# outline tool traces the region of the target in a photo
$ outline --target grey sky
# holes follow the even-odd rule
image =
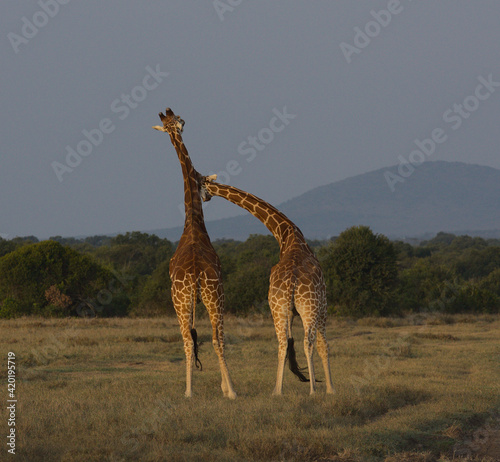
[[[183,224],[181,170],[169,137],[150,128],[158,122],[157,113],[168,105],[186,120],[184,140],[197,169],[203,173],[227,171],[219,177],[276,205],[312,188],[361,173],[398,163],[398,155],[407,159],[415,147],[414,140],[429,138],[434,129],[442,128],[448,137],[428,159],[470,162],[499,168],[500,87],[482,88],[478,98],[474,96],[481,78],[500,83],[500,5],[498,1],[437,0],[253,1],[231,2],[191,1],[72,0],[63,5],[52,0],[0,3],[1,40],[0,45],[1,70],[0,235],[35,235],[39,237],[99,234],[170,227]],[[206,209],[206,219],[240,214],[240,209],[223,201],[212,201]],[[70,158],[72,169],[56,175],[52,163],[66,164],[67,147],[88,155]],[[465,102],[472,110],[457,116],[453,107]],[[389,24],[386,15],[375,17],[370,12],[393,9]],[[350,55],[341,49],[346,49],[357,44],[365,47]],[[372,35],[369,43],[358,33],[356,27]],[[290,113],[283,123],[276,114]],[[94,136],[93,146],[83,130]]]

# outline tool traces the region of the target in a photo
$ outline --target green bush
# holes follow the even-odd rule
[[[374,234],[368,226],[354,226],[343,232],[329,248],[324,250],[320,255],[326,279],[329,301],[334,304],[334,312],[339,315],[357,317],[383,315],[391,314],[394,310],[394,291],[397,275],[396,251],[392,243],[384,236]]]
[[[150,277],[146,281],[140,293],[139,301],[132,309],[131,314],[135,316],[154,316],[167,314],[174,315],[175,313],[171,296],[171,281],[169,275],[169,258],[159,264]]]
[[[2,316],[9,317],[24,315],[61,316],[76,315],[79,304],[86,300],[93,300],[96,307],[100,306],[103,315],[107,315],[106,305],[112,307],[112,311],[126,312],[128,301],[116,296],[119,291],[112,282],[115,278],[112,272],[100,265],[92,259],[54,241],[44,241],[39,243],[24,245],[0,258],[0,303]]]
[[[481,287],[475,283],[468,282],[461,286],[456,293],[454,297],[450,298],[449,302],[445,304],[445,311],[449,313],[461,313],[465,312],[472,313],[498,313],[500,309],[500,296],[491,291]]]
[[[279,246],[274,236],[251,235],[246,242],[213,244],[220,257],[222,267],[225,295],[225,308],[227,312],[244,315],[250,312],[260,311],[268,309],[267,301],[271,268],[279,261]]]
[[[11,297],[7,297],[2,301],[0,303],[0,318],[4,318],[8,319],[18,317],[24,314],[20,303]]]
[[[465,279],[478,278],[482,278],[488,276],[493,271],[500,268],[500,247],[495,247],[492,246],[484,248],[472,248],[467,250],[459,257],[454,265],[457,273]]]
[[[374,234],[368,227],[359,226],[348,229],[333,243],[314,242],[326,279],[330,311],[341,315],[356,316],[395,315],[419,311],[490,313],[498,312],[500,301],[500,240],[439,233],[435,238],[418,245],[401,242],[390,243],[386,237]],[[139,316],[152,316],[175,313],[170,294],[169,262],[175,248],[168,240],[137,231],[113,237],[98,236],[82,239],[55,237],[50,241],[39,242],[32,236],[8,240],[0,239],[0,316],[5,318],[33,314],[44,316],[62,316],[75,315],[122,316],[128,314]],[[268,312],[267,298],[271,268],[279,261],[279,246],[272,236],[253,235],[245,242],[229,240],[214,241],[214,247],[220,258],[226,299],[226,311],[244,315],[257,311]]]
[[[421,259],[416,261],[412,267],[405,269],[400,272],[397,293],[398,304],[403,311],[433,311],[441,308],[436,305],[439,301],[446,298],[446,292],[453,284],[456,277],[452,270],[445,266],[432,263],[429,259]]]

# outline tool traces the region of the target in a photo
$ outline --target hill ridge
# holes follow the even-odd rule
[[[416,167],[410,175],[403,177],[397,166],[386,167],[353,176],[317,187],[277,205],[278,209],[284,213],[301,228],[307,239],[325,239],[336,235],[353,225],[368,225],[375,232],[396,238],[436,233],[440,231],[480,235],[481,230],[494,237],[500,234],[500,170],[491,167],[460,162],[428,161]],[[251,234],[268,234],[266,227],[251,215],[240,215],[206,222],[207,228],[212,239],[225,238],[244,240]],[[149,231],[172,240],[178,240],[182,232],[182,227]],[[388,179],[391,175],[398,176],[402,179],[393,184],[392,192]]]

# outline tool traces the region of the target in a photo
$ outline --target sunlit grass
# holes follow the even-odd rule
[[[331,320],[328,326],[335,395],[326,396],[323,383],[318,383],[317,395],[310,397],[308,384],[300,383],[287,370],[283,397],[272,397],[277,363],[277,344],[271,320],[263,318],[226,318],[227,361],[238,397],[234,402],[221,397],[219,366],[211,344],[210,327],[205,318],[196,324],[202,344],[200,356],[204,371],[194,371],[193,399],[184,399],[185,362],[178,325],[176,319],[80,319],[46,320],[32,318],[0,321],[0,341],[4,359],[8,351],[15,351],[18,368],[17,459],[28,461],[209,461],[306,461],[310,460],[354,462],[384,461],[388,462],[454,460],[486,461],[495,449],[491,440],[498,436],[498,416],[500,337],[499,317],[458,317],[434,318]],[[299,364],[305,365],[300,321],[294,327]],[[314,367],[320,381],[324,373],[316,354]],[[5,384],[6,366],[2,366],[0,375]]]

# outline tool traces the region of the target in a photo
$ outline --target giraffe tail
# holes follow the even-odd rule
[[[197,342],[197,332],[195,328],[192,328],[190,332],[194,343],[194,350],[195,362],[196,368],[199,368],[201,372],[202,370],[202,364],[198,357],[199,347],[202,344]]]
[[[289,367],[293,374],[296,375],[301,382],[307,382],[311,381],[301,372],[305,369],[304,368],[300,368],[297,361],[296,356],[294,344],[294,340],[292,334],[292,322],[295,312],[294,302],[295,282],[293,288],[291,292],[290,303],[290,314],[288,318],[288,329],[287,329],[289,337],[287,340],[287,349],[285,362],[288,358]]]
[[[301,382],[307,382],[311,381],[302,373],[303,368],[299,368],[296,356],[294,345],[294,341],[293,337],[288,338],[287,351],[287,358],[289,363],[289,367],[292,372],[298,377]]]
[[[195,288],[193,296],[191,301],[192,305],[191,309],[192,311],[192,320],[193,324],[191,330],[190,329],[191,336],[193,340],[194,346],[194,350],[195,364],[196,368],[202,370],[202,364],[198,357],[199,351],[199,346],[201,345],[201,341],[199,344],[197,337],[198,338],[196,329],[194,327],[195,317],[195,313],[197,297],[197,289]],[[194,286],[197,287],[197,280]]]
[[[298,313],[295,308],[294,300],[295,284],[291,294],[291,301],[290,305],[291,309],[291,314],[288,320],[288,331],[290,336],[287,341],[287,349],[286,358],[288,359],[289,367],[293,374],[297,376],[301,382],[310,382],[310,379],[308,378],[301,372],[307,368],[300,368],[297,361],[296,356],[294,344],[294,340],[292,336],[292,322],[294,315]],[[315,379],[315,382],[322,382],[319,380]]]

